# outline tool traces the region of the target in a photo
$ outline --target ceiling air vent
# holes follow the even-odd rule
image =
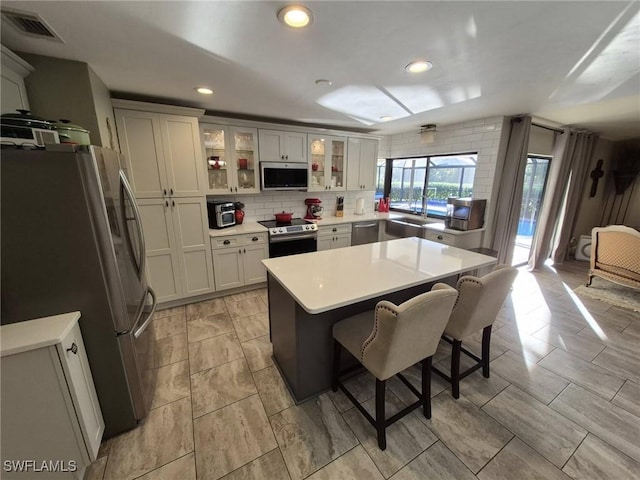
[[[58,41],[62,42],[62,40],[54,31],[39,15],[15,10],[2,9],[1,13],[2,17],[10,22],[22,32],[30,36]]]

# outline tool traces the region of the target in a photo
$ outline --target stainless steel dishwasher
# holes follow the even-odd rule
[[[370,243],[374,243],[378,241],[379,225],[380,221],[376,221],[362,222],[356,222],[352,224],[352,235],[351,244],[352,246]]]

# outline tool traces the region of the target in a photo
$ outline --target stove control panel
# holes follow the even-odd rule
[[[282,235],[300,233],[313,233],[318,230],[318,226],[315,224],[307,224],[305,225],[294,225],[278,227],[270,228],[268,233],[272,236],[277,235]]]

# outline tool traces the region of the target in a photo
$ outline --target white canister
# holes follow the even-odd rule
[[[356,201],[355,214],[359,215],[363,215],[365,213],[364,210],[364,198],[360,197],[356,199]]]

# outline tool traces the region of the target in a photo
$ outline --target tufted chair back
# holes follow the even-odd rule
[[[445,284],[436,284],[431,291],[417,296],[397,306],[390,301],[381,301],[376,305],[374,328],[362,346],[360,362],[380,380],[385,380],[435,353],[439,341],[457,296],[456,290]]]
[[[499,265],[490,273],[480,278],[472,276],[465,276],[459,279],[457,284],[458,296],[444,333],[459,341],[465,337],[493,324],[517,274],[517,268],[505,265]]]

